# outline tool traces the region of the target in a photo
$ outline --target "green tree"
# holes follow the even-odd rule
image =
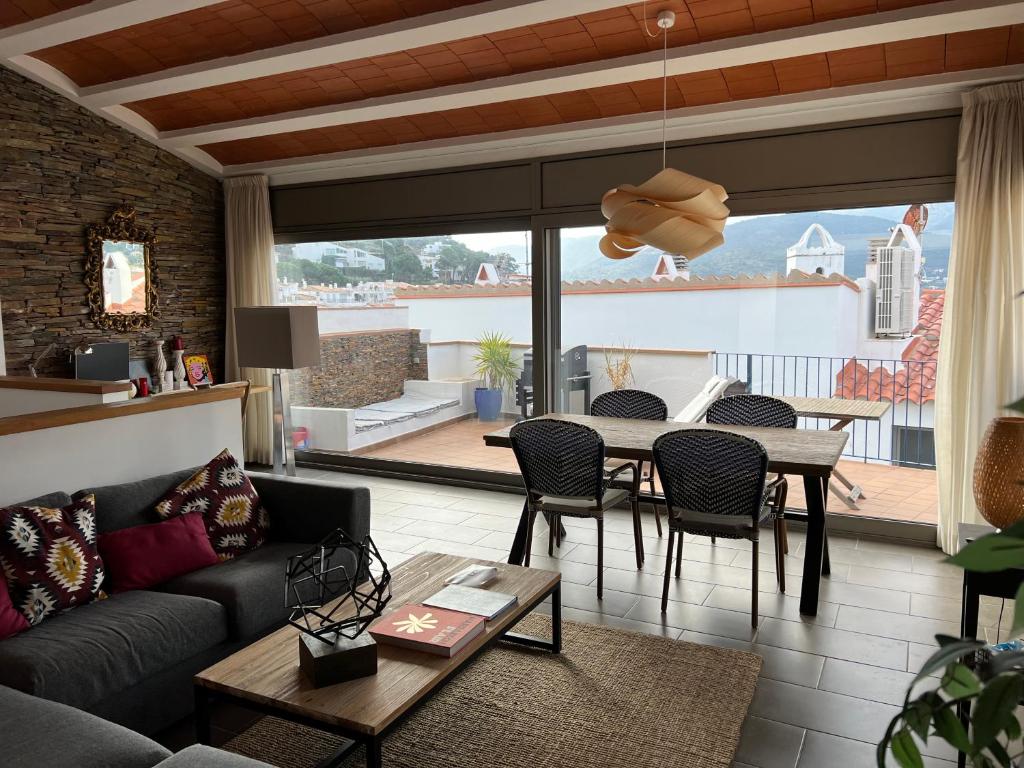
[[[279,280],[286,280],[289,282],[296,283],[303,279],[304,275],[300,265],[290,260],[280,260],[277,265],[277,275]]]

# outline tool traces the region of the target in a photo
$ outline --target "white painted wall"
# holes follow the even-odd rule
[[[319,331],[321,335],[358,331],[393,329],[409,329],[409,310],[405,307],[395,307],[319,307],[318,312]]]
[[[83,488],[142,479],[155,475],[204,464],[226,447],[238,458],[243,457],[243,448],[239,400],[230,399],[46,429],[0,436],[0,505],[12,504],[54,491],[73,492]]]
[[[598,346],[625,344],[632,347],[688,350],[755,351],[766,354],[828,355],[850,356],[857,352],[858,293],[845,285],[790,288],[753,288],[562,295],[562,348],[583,344]],[[395,303],[409,308],[409,326],[429,330],[431,341],[471,339],[486,331],[498,331],[519,343],[532,344],[531,297],[526,295],[453,298],[398,298]]]
[[[129,399],[130,392],[119,392],[103,394],[96,393],[64,392],[30,389],[32,390],[8,388],[0,388],[0,417],[12,416],[82,406],[124,401]]]

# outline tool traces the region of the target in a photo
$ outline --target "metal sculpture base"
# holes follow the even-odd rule
[[[377,670],[377,645],[370,634],[365,632],[352,639],[338,635],[334,644],[330,645],[314,637],[304,633],[299,636],[299,659],[301,671],[314,688],[318,688],[376,674]]]

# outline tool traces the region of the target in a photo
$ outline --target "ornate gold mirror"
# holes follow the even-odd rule
[[[135,208],[127,203],[118,206],[104,225],[90,225],[87,229],[87,252],[85,278],[92,320],[100,327],[118,331],[137,330],[148,327],[156,316],[158,304],[157,275],[154,259],[156,238],[152,230],[137,225]]]

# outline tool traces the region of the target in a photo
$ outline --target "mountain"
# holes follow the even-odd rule
[[[867,239],[889,235],[890,229],[901,219],[906,207],[894,206],[862,210],[856,214],[824,212],[796,213],[750,217],[728,224],[725,231],[726,244],[690,263],[692,273],[699,276],[741,274],[784,273],[786,248],[799,239],[808,226],[817,222],[829,231],[835,240],[845,246],[845,273],[852,278],[864,277],[868,251]],[[626,261],[612,261],[600,254],[598,247],[601,231],[594,227],[585,236],[562,238],[562,277],[566,280],[643,278],[652,274],[659,252],[647,248]],[[925,286],[944,287],[951,238],[952,204],[930,205],[931,218],[923,238],[925,265]]]

